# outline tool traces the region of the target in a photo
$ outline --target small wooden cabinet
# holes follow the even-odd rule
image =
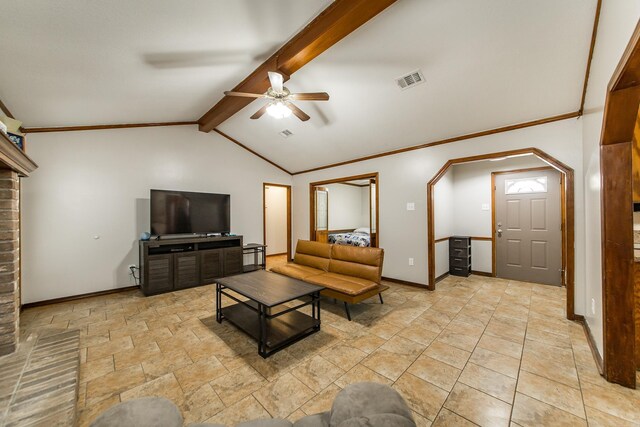
[[[471,238],[466,236],[453,236],[449,238],[449,257],[450,261],[449,263],[450,267],[449,274],[451,275],[467,277],[471,272]]]
[[[226,237],[211,237],[141,241],[139,245],[140,255],[141,289],[145,295],[151,295],[213,283],[216,278],[238,274],[243,272],[243,245],[242,236],[230,236]]]

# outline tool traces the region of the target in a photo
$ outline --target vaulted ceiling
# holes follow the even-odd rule
[[[294,92],[327,91],[332,98],[327,102],[298,102],[312,119],[303,123],[292,117],[280,120],[265,116],[256,121],[248,118],[266,102],[258,99],[218,126],[219,130],[292,172],[452,137],[578,111],[580,106],[597,0],[399,0],[292,75],[286,86]],[[217,101],[331,3],[327,0],[161,1],[141,0],[131,1],[39,0],[4,3],[0,23],[0,51],[7,60],[0,77],[0,98],[27,127],[182,121],[198,120]],[[394,80],[420,68],[427,82],[401,91]],[[278,134],[286,128],[294,134],[286,139]]]

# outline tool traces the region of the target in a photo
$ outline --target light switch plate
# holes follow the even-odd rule
[[[488,204],[482,204],[481,206],[481,210],[485,211],[489,211],[490,209],[490,205]]]
[[[414,211],[415,209],[415,203],[407,203],[407,210],[410,211]]]

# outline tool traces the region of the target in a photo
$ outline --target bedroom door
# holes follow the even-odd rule
[[[558,286],[562,286],[562,227],[560,195],[561,191],[561,173],[551,168],[515,173],[503,173],[495,174],[495,228],[494,233],[496,244],[496,277]]]

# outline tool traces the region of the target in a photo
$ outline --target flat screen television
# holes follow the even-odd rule
[[[151,189],[150,194],[150,212],[151,234],[156,235],[185,234],[230,233],[230,195],[222,194],[159,190]]]

